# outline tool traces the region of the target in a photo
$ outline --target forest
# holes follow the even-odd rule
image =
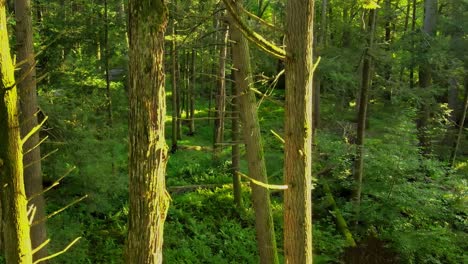
[[[31,0],[0,0],[0,264],[159,263],[364,264],[452,264],[468,263],[468,1],[462,0]]]

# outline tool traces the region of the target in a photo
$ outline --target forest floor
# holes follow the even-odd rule
[[[337,226],[319,179],[314,179],[314,245],[315,263],[375,263],[362,261],[375,253],[389,260],[400,259],[402,263],[462,263],[466,258],[466,210],[465,205],[467,162],[460,161],[457,170],[446,180],[445,162],[434,159],[424,162],[429,175],[423,175],[419,170],[421,162],[415,144],[414,109],[375,104],[370,106],[362,216],[354,238],[364,246],[374,235],[382,245],[372,252],[344,253],[347,245]],[[49,118],[47,133],[50,138],[43,146],[43,155],[57,149],[56,153],[45,160],[43,166],[45,185],[50,184],[70,169],[76,167],[61,183],[59,187],[47,193],[48,211],[52,212],[87,193],[87,199],[49,220],[48,233],[52,240],[49,251],[58,251],[79,235],[83,239],[68,252],[50,263],[121,263],[126,231],[126,218],[128,213],[127,192],[127,100],[122,84],[112,83],[114,120],[112,128],[104,127],[106,115],[102,89],[89,89],[87,94],[83,84],[69,83],[70,89],[63,89],[72,78],[68,78],[58,87],[51,87],[41,94],[41,106]],[[185,149],[181,146],[212,147],[213,120],[200,119],[196,121],[196,134],[188,137],[185,129],[179,150],[170,156],[167,166],[167,186],[173,198],[165,227],[164,249],[165,263],[258,263],[254,225],[254,213],[251,209],[249,184],[244,181],[243,188],[244,211],[237,211],[234,206],[230,170],[230,148],[226,146],[219,160],[214,161],[211,151]],[[349,144],[352,139],[354,108],[347,107],[343,109],[336,106],[333,98],[323,97],[322,124],[316,139],[318,153],[314,158],[314,172],[332,165],[332,174],[326,178],[343,216],[349,222],[353,220],[350,198],[353,145]],[[270,130],[282,135],[284,110],[275,103],[266,100],[258,107],[269,179],[273,183],[282,183],[283,146]],[[278,247],[282,249],[282,196],[274,192],[272,202]],[[198,97],[196,118],[207,117],[208,103]],[[166,137],[170,146],[171,124],[171,108],[167,112]],[[230,142],[230,119],[227,119],[225,141]],[[281,101],[283,91],[276,91],[275,96]],[[246,163],[242,160],[241,169],[246,173]],[[352,262],[356,256],[363,256],[358,262]],[[208,188],[194,188],[201,184]],[[246,153],[241,149],[242,159]]]

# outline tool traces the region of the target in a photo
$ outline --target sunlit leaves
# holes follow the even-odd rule
[[[366,9],[375,9],[380,8],[380,7],[377,2],[378,1],[370,0],[361,0],[363,8]]]

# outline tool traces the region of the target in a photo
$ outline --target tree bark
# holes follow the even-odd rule
[[[418,119],[416,123],[418,131],[418,135],[419,145],[420,146],[422,155],[427,156],[430,154],[430,139],[428,133],[428,121],[430,113],[429,112],[429,98],[423,94],[422,103],[419,110],[419,115]],[[437,13],[437,0],[425,0],[425,8],[424,23],[422,31],[430,38],[435,36]],[[423,59],[419,67],[419,86],[422,91],[429,89],[432,85],[432,80],[431,65],[427,59]],[[429,47],[425,47],[422,52],[425,54],[429,52]]]
[[[356,154],[354,164],[354,176],[355,186],[353,194],[353,198],[355,205],[356,214],[355,224],[356,226],[359,220],[360,204],[361,199],[364,159],[364,149],[365,129],[367,116],[368,96],[372,78],[371,76],[372,58],[370,51],[373,46],[376,19],[377,13],[375,9],[370,9],[368,16],[368,29],[367,46],[363,60],[359,106],[357,118],[356,145]]]
[[[171,45],[172,69],[172,97],[171,95],[172,103],[172,141],[171,152],[174,153],[177,151],[178,143],[177,144],[178,139],[177,134],[178,136],[178,123],[179,123],[178,119],[180,115],[179,111],[179,107],[177,98],[178,94],[177,83],[177,58],[176,35],[176,25],[175,18],[172,18],[172,38]],[[175,16],[175,11],[174,14]]]
[[[195,133],[195,86],[196,82],[195,65],[196,53],[195,49],[192,49],[191,58],[191,68],[190,73],[191,81],[189,89],[190,89],[189,94],[190,95],[189,102],[190,119],[189,128],[189,135],[194,135]]]
[[[225,22],[221,24],[223,45],[220,47],[219,60],[219,66],[217,82],[218,83],[216,97],[215,114],[216,120],[215,118],[214,144],[213,148],[215,158],[218,158],[222,149],[220,145],[224,140],[224,129],[226,92],[226,82],[225,77],[226,67],[227,49],[229,33],[229,29]]]
[[[231,130],[232,140],[235,144],[232,145],[231,154],[232,160],[231,170],[232,168],[233,186],[234,202],[239,210],[243,210],[241,179],[240,175],[238,173],[240,170],[240,144],[235,143],[240,141],[239,110],[239,98],[240,94],[237,94],[236,88],[236,84],[232,82],[231,93],[232,97],[231,108]],[[234,70],[231,70],[231,79],[235,81],[235,75]]]
[[[129,100],[130,104],[129,127],[129,209],[128,235],[126,246],[126,263],[137,263],[141,264],[152,263],[162,263],[163,230],[169,204],[169,197],[165,185],[165,178],[167,158],[167,149],[164,133],[164,126],[166,107],[165,103],[164,48],[164,35],[168,18],[165,0],[147,1],[129,0],[129,38],[130,42],[129,59],[129,69],[130,87]]]
[[[248,170],[251,178],[264,183],[268,182],[259,122],[257,111],[256,97],[251,88],[253,84],[250,62],[250,54],[247,40],[242,34],[234,25],[234,19],[230,16],[231,39],[234,43],[232,44],[233,60],[233,68],[236,69],[235,75],[236,89],[238,95],[239,93],[240,114],[242,122],[242,130],[246,148],[246,152],[248,163]],[[269,189],[251,183],[253,205],[255,213],[255,224],[258,250],[261,264],[275,264],[279,263],[272,214]],[[240,14],[239,7],[243,1],[236,1],[236,6],[238,14]]]
[[[20,99],[20,109],[21,131],[22,138],[38,125],[36,113],[38,109],[37,98],[35,56],[34,50],[32,21],[31,4],[31,0],[15,0],[15,6],[16,28],[17,52],[17,60],[21,65],[17,76],[22,79],[17,86]],[[23,144],[23,153],[27,153],[23,156],[25,189],[27,198],[42,192],[43,188],[42,182],[41,163],[41,154],[39,145],[39,133],[35,133],[32,137]],[[31,227],[31,242],[33,249],[42,244],[47,238],[45,221]],[[40,195],[28,202],[28,206],[36,206],[35,220],[44,218],[45,214],[45,203],[43,195]],[[44,248],[34,254],[34,259],[36,260],[47,256],[47,248]]]
[[[285,190],[284,199],[284,249],[285,263],[304,264],[309,264],[313,262],[312,253],[312,199],[311,188],[312,177],[311,173],[312,157],[312,104],[313,58],[312,53],[314,0],[288,0],[286,7],[286,52],[287,56],[285,62],[286,87],[285,122],[285,158],[284,167],[285,183],[289,188]]]
[[[3,235],[5,243],[5,253],[6,263],[25,264],[29,264],[33,262],[31,251],[30,228],[27,213],[27,200],[23,176],[23,161],[22,142],[20,133],[17,86],[15,86],[14,67],[10,54],[9,40],[7,31],[6,14],[6,4],[5,0],[0,0],[0,92],[0,147],[0,186],[1,190],[0,195],[0,199],[2,207],[2,221],[4,226]]]
[[[458,123],[458,131],[456,139],[454,143],[450,158],[450,163],[452,168],[454,168],[456,159],[456,157],[460,144],[460,143],[463,133],[468,106],[468,74],[465,78],[464,82],[465,90],[464,103],[463,110],[462,114]]]

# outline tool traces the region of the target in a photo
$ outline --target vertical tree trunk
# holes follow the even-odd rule
[[[152,264],[157,263],[162,263],[163,230],[169,204],[169,198],[165,185],[165,178],[167,158],[167,149],[164,132],[164,123],[166,108],[165,102],[164,49],[164,37],[167,21],[167,8],[164,0],[148,1],[129,0],[129,38],[130,42],[129,59],[129,69],[130,87],[129,100],[130,104],[129,125],[129,208],[128,234],[126,246],[126,263]]]
[[[458,123],[458,131],[456,139],[453,146],[452,152],[450,158],[451,167],[453,168],[455,165],[456,157],[460,144],[461,139],[463,135],[463,133],[465,122],[468,106],[468,75],[467,75],[464,82],[465,90],[464,105],[462,114]]]
[[[2,207],[2,221],[4,226],[3,235],[5,243],[5,253],[6,263],[24,264],[28,264],[32,263],[30,232],[30,228],[27,213],[27,201],[23,175],[23,162],[22,141],[20,135],[20,127],[18,118],[19,114],[17,89],[15,85],[14,72],[14,66],[10,54],[9,40],[7,31],[6,16],[6,4],[5,0],[0,0],[0,113],[0,154],[0,199]]]
[[[196,69],[195,65],[196,53],[195,49],[192,49],[191,58],[191,81],[189,89],[190,89],[189,107],[190,115],[189,131],[189,135],[194,135],[195,133],[195,94],[196,76],[195,69]]]
[[[226,69],[227,48],[228,42],[229,30],[228,26],[224,23],[221,24],[223,45],[220,49],[219,58],[219,67],[217,81],[218,85],[217,86],[216,100],[215,111],[215,118],[214,148],[213,146],[215,158],[219,157],[222,148],[220,144],[224,142],[224,127],[225,111],[226,89],[225,73]]]
[[[412,14],[412,24],[411,29],[412,33],[411,40],[411,60],[410,65],[409,82],[410,88],[413,89],[414,87],[414,57],[413,53],[415,52],[415,44],[414,37],[416,24],[417,16],[416,18],[417,4],[417,0],[413,0],[412,5],[413,5]]]
[[[313,118],[312,122],[313,132],[315,135],[315,130],[319,127],[320,123],[320,98],[322,81],[320,74],[314,73],[313,95]],[[328,0],[322,0],[321,10],[321,14],[320,31],[318,37],[317,43],[322,51],[326,48],[327,30],[327,12]],[[314,56],[317,57],[320,55],[318,52],[315,52]]]
[[[365,128],[367,116],[368,96],[372,78],[371,76],[372,58],[370,51],[373,46],[375,27],[377,12],[375,9],[370,9],[368,16],[368,29],[367,46],[363,60],[359,106],[357,118],[356,151],[356,155],[354,163],[354,177],[355,185],[353,197],[355,204],[356,215],[355,224],[357,225],[359,218],[360,205],[362,188],[364,157],[364,150]]]
[[[20,101],[21,134],[23,138],[27,134],[38,124],[36,113],[38,109],[37,101],[35,59],[33,40],[32,23],[31,4],[30,0],[15,0],[16,29],[17,49],[17,62],[22,62],[18,76],[25,78],[17,84]],[[42,184],[41,161],[41,156],[39,144],[39,133],[35,133],[30,139],[23,144],[23,152],[26,153],[23,157],[24,169],[24,178],[27,198],[42,192],[43,188]],[[31,243],[33,248],[35,248],[43,243],[47,238],[45,221],[31,227]],[[45,214],[45,203],[43,195],[40,195],[29,202],[29,206],[36,206],[35,220],[44,218]],[[47,256],[47,249],[44,248],[34,255],[34,259],[39,259]]]
[[[246,152],[248,163],[248,170],[251,178],[264,183],[268,182],[259,122],[257,111],[256,97],[251,88],[253,84],[250,62],[250,54],[247,40],[237,28],[233,24],[234,19],[231,16],[231,38],[234,43],[232,44],[233,60],[233,68],[238,70],[235,73],[236,93],[240,95],[239,100],[243,136],[246,147]],[[253,205],[255,213],[255,224],[258,250],[261,264],[275,264],[279,263],[271,208],[270,193],[268,189],[251,183]],[[243,1],[236,1],[237,12],[240,14],[239,7]]]
[[[108,121],[108,125],[111,129],[113,125],[112,104],[110,85],[109,62],[110,57],[109,40],[109,32],[108,9],[108,0],[104,0],[104,50],[105,48],[104,55],[104,65],[105,69],[106,87],[106,95],[107,107]]]
[[[171,43],[172,69],[172,97],[171,95],[172,103],[172,141],[171,152],[173,153],[177,151],[178,146],[177,142],[178,138],[178,125],[179,109],[177,97],[178,96],[177,81],[177,58],[176,35],[176,22],[174,16],[172,19],[172,39]],[[175,11],[175,5],[173,9]],[[175,15],[175,12],[172,13]]]
[[[284,194],[284,247],[285,263],[304,264],[312,264],[312,201],[311,188],[312,177],[311,173],[312,157],[312,102],[313,58],[312,53],[314,0],[288,0],[286,7],[286,51],[287,57],[285,61],[286,87],[285,126],[285,158],[284,167],[285,183],[288,187]]]
[[[231,108],[231,131],[233,145],[232,146],[232,154],[231,152],[232,160],[232,165],[231,165],[233,181],[233,187],[234,201],[238,209],[243,210],[242,196],[241,181],[240,176],[238,173],[240,170],[240,142],[239,105],[239,95],[236,90],[236,84],[232,82],[231,93],[232,97]],[[235,80],[234,68],[231,72],[231,79]]]
[[[419,115],[418,119],[416,123],[417,124],[419,144],[421,149],[421,153],[425,156],[430,155],[430,139],[428,133],[429,105],[429,99],[427,96],[423,96],[421,105],[419,111]],[[427,34],[431,39],[435,34],[436,27],[437,9],[437,0],[425,0],[425,13],[424,18],[423,33]],[[431,65],[427,59],[422,59],[421,63],[419,67],[419,86],[421,90],[426,90],[431,88],[432,84],[432,80]],[[429,47],[425,47],[422,53],[429,53]]]

